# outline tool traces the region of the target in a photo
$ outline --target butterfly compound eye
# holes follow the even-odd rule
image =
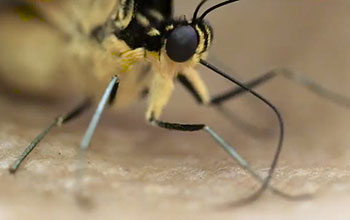
[[[173,61],[178,62],[184,62],[190,59],[195,53],[196,49],[198,45],[198,37],[196,32],[193,27],[188,25],[189,26],[182,26],[174,29],[170,34],[167,40],[166,47],[167,54]]]

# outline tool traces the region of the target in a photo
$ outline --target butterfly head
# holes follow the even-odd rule
[[[191,22],[180,22],[175,28],[173,24],[168,26],[169,30],[167,37],[165,46],[166,52],[168,56],[171,60],[175,62],[182,63],[187,62],[194,59],[197,62],[205,56],[211,44],[213,37],[213,31],[211,27],[208,22],[204,19],[208,14],[218,8],[231,3],[238,1],[239,0],[228,0],[215,5],[206,10],[199,16],[198,15],[199,10],[204,4],[208,0],[202,0],[195,9],[192,20]]]
[[[197,21],[199,22],[185,23],[178,25],[168,32],[165,45],[165,49],[167,54],[169,58],[175,62],[181,63],[186,62],[194,58],[201,58],[207,51],[212,41],[212,29],[209,24],[205,21]]]

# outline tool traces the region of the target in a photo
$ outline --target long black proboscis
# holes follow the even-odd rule
[[[239,86],[247,91],[259,99],[271,108],[275,113],[277,117],[280,129],[279,139],[278,142],[277,147],[272,163],[271,163],[269,172],[263,184],[259,190],[251,196],[245,200],[248,200],[246,201],[254,200],[262,194],[267,188],[273,175],[275,169],[282,149],[284,137],[284,126],[282,117],[278,109],[269,101],[268,100],[257,93],[229,75],[220,70],[216,67],[206,61],[201,59],[200,63],[204,66],[215,72],[223,77]]]

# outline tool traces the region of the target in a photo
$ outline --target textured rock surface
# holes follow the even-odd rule
[[[42,103],[32,100],[0,99],[0,219],[36,219],[40,218],[61,219],[75,219],[79,218],[96,219],[235,219],[345,219],[350,217],[348,206],[350,195],[350,118],[349,109],[340,108],[310,93],[301,87],[280,78],[257,90],[263,94],[280,108],[286,122],[286,140],[282,157],[274,179],[274,184],[289,193],[318,192],[313,200],[297,202],[288,202],[269,193],[253,204],[228,210],[217,209],[221,205],[248,195],[259,186],[219,149],[205,133],[179,133],[165,131],[145,125],[143,114],[145,106],[143,102],[127,111],[116,113],[110,110],[102,120],[87,156],[87,170],[84,180],[84,188],[88,194],[91,203],[89,207],[79,205],[73,194],[77,147],[88,122],[91,112],[75,122],[53,132],[35,149],[16,175],[9,175],[7,168],[31,140],[57,115],[69,109],[72,103],[56,104]],[[247,80],[275,67],[286,66],[306,75],[333,90],[349,96],[350,46],[350,2],[346,0],[316,2],[310,0],[299,2],[269,0],[265,1],[243,1],[209,17],[216,32],[212,55],[237,73],[238,78]],[[249,135],[237,126],[233,126],[213,110],[195,106],[194,102],[179,86],[166,110],[163,119],[184,122],[205,122],[211,125],[241,152],[259,172],[266,173],[276,141],[276,124],[274,116],[256,100],[250,97],[240,98],[227,105],[240,117],[271,133]],[[213,93],[230,86],[205,70],[201,69]],[[195,1],[189,6],[180,0],[177,4],[177,14],[182,11],[189,14],[195,6]]]

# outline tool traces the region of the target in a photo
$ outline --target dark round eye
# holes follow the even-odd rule
[[[198,45],[198,37],[196,32],[193,27],[188,25],[189,26],[183,26],[175,28],[170,34],[168,38],[167,37],[166,48],[167,54],[173,61],[178,62],[184,62],[190,59],[195,53],[196,49]]]

